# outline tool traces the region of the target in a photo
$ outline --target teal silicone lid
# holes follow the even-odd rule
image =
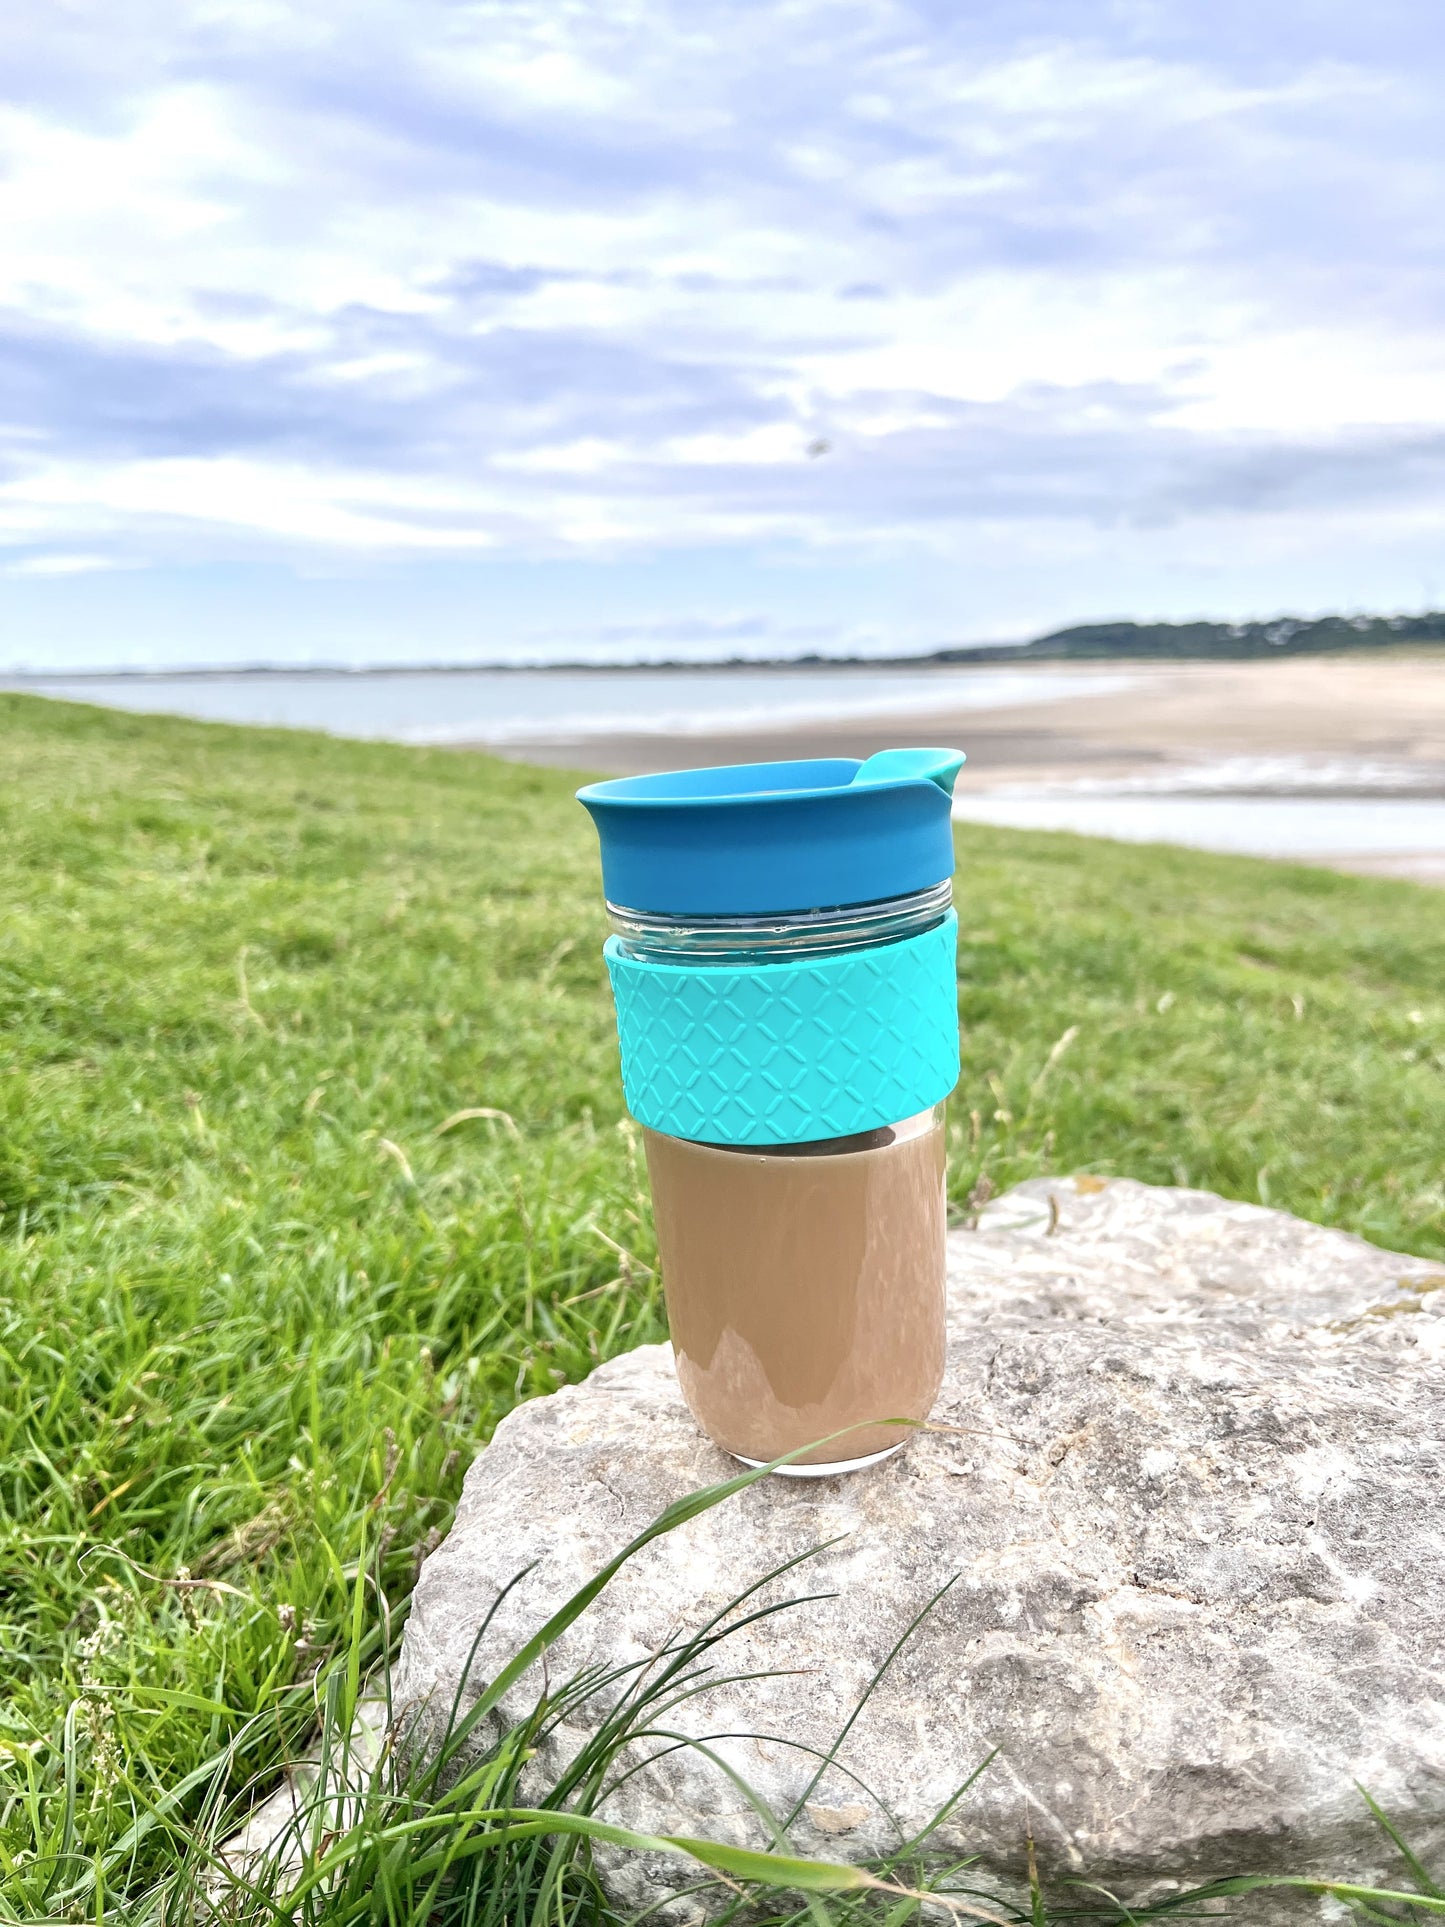
[[[610,902],[633,910],[680,915],[784,913],[879,900],[928,888],[953,875],[954,855],[950,818],[952,785],[966,757],[954,749],[894,749],[866,759],[821,759],[706,768],[609,780],[578,791],[599,832],[605,895]]]

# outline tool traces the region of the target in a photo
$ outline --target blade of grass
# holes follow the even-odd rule
[[[1396,1847],[1423,1895],[1434,1898],[1442,1898],[1442,1890],[1392,1822],[1365,1787],[1359,1785],[1358,1790],[1377,1823]]]

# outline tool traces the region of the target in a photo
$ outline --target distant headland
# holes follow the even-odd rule
[[[1287,618],[1246,622],[1141,623],[1121,621],[1076,626],[1051,633],[1015,648],[999,645],[966,646],[931,652],[926,661],[946,663],[1052,660],[1239,660],[1405,646],[1445,644],[1445,613],[1438,612],[1409,616],[1329,616],[1311,619]]]

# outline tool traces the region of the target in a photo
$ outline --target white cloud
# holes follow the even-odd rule
[[[518,0],[327,0],[303,12],[258,0],[136,4],[119,35],[108,10],[23,4],[7,62],[13,98],[0,112],[0,521],[31,574],[135,557],[518,554],[767,542],[944,554],[1002,529],[1022,551],[1105,553],[1108,529],[1150,530],[1160,558],[1206,550],[1221,530],[1266,560],[1280,531],[1364,518],[1415,543],[1445,518],[1445,299],[1432,93],[1443,51],[1426,23],[1387,9],[1367,36],[1302,5],[1168,20],[1071,4],[957,9],[845,0],[743,10],[715,0],[638,0],[608,8]]]
[[[6,566],[2,572],[17,576],[68,576],[108,571],[117,565],[112,557],[98,554],[68,553],[58,550],[50,553],[26,557]]]

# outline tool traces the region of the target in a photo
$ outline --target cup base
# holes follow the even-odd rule
[[[876,1465],[898,1453],[907,1442],[906,1438],[893,1446],[865,1456],[844,1461],[809,1464],[792,1464],[775,1467],[773,1476],[798,1478],[820,1478],[844,1475]],[[733,1456],[752,1469],[759,1469],[768,1463],[735,1452]]]

